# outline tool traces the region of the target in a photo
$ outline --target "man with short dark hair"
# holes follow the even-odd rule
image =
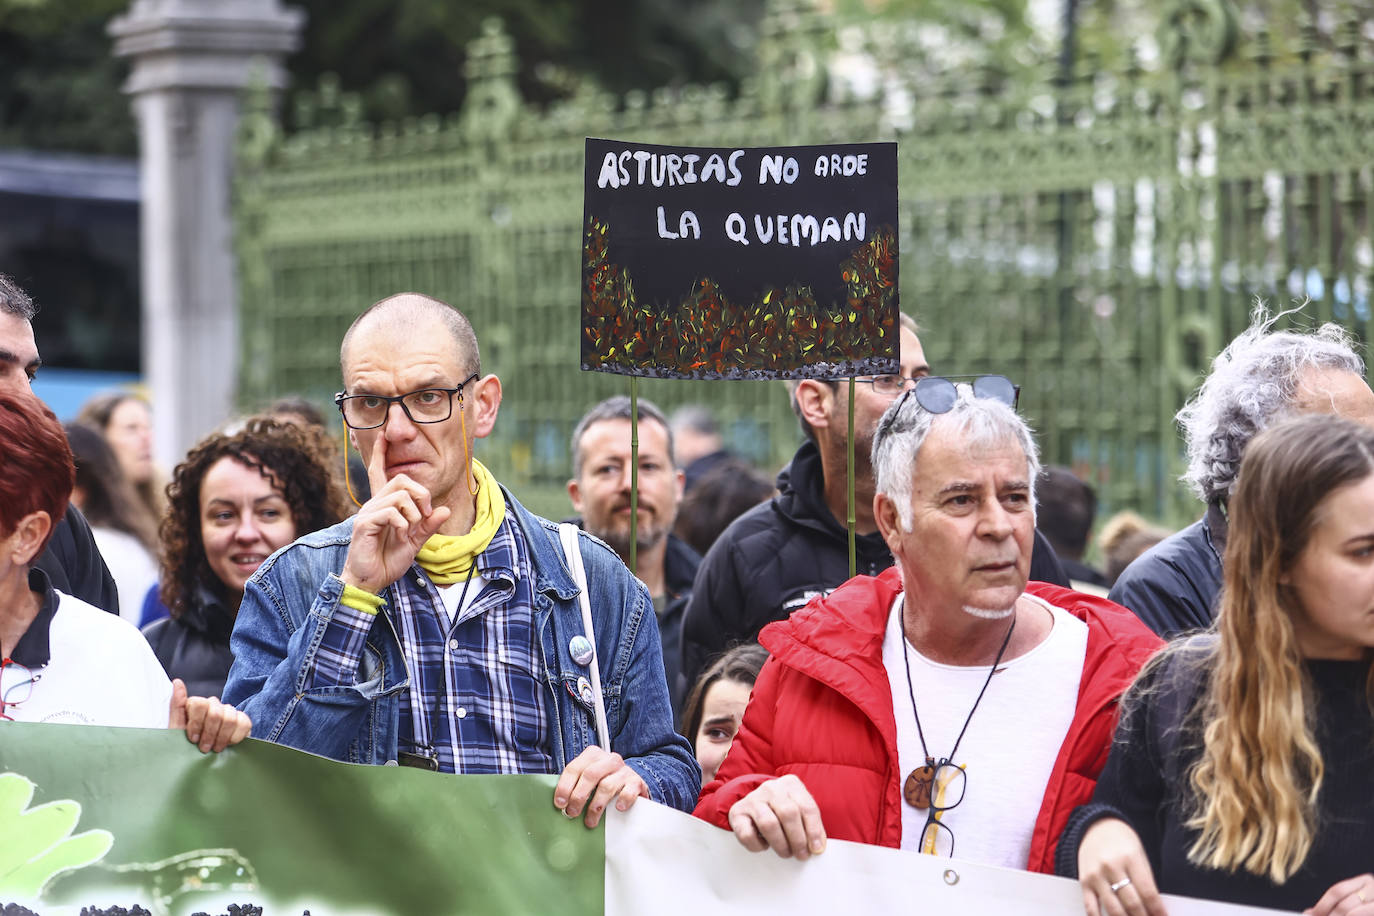
[[[268,559],[248,581],[231,640],[234,659],[224,697],[254,718],[254,735],[335,759],[359,763],[410,765],[450,773],[560,773],[552,798],[558,809],[595,827],[609,804],[627,810],[640,795],[681,809],[690,807],[699,788],[700,769],[673,724],[652,603],[647,592],[606,545],[577,531],[565,556],[558,526],[529,513],[472,454],[474,443],[494,430],[503,390],[497,375],[482,375],[476,335],[461,312],[431,297],[406,292],[377,302],[353,322],[340,347],[344,389],[336,398],[354,445],[366,460],[373,495],[352,519],[300,538]]]
[[[119,602],[115,582],[96,546],[87,521],[75,507],[69,504],[64,516],[56,525],[50,539],[34,565],[45,572],[56,589],[114,614],[119,614]],[[42,364],[33,332],[32,321],[37,311],[32,299],[9,277],[0,272],[0,391],[30,392],[32,382]]]
[[[765,624],[785,618],[849,578],[847,524],[848,382],[808,379],[789,383],[793,407],[806,439],[777,479],[778,496],[740,515],[717,539],[700,566],[683,622],[683,676],[691,684],[711,659],[735,642],[753,640]],[[869,450],[879,418],[887,407],[916,380],[931,373],[913,319],[901,315],[899,375],[859,378],[855,396],[855,501],[857,573],[875,576],[892,565],[893,556],[880,534],[872,510],[875,488]],[[1067,586],[1069,582],[1048,544],[1037,535],[1030,577]]]
[[[638,399],[638,511],[634,573],[649,589],[658,621],[666,674],[675,714],[679,711],[686,688],[680,677],[682,616],[700,559],[694,550],[671,533],[684,490],[684,474],[674,463],[673,434],[662,411],[650,401]],[[580,419],[572,435],[573,475],[567,486],[574,510],[580,514],[584,529],[609,544],[627,565],[630,560],[631,436],[631,402],[627,396],[615,396],[597,404]]]

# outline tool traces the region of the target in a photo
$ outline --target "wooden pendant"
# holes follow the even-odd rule
[[[927,756],[925,765],[912,770],[906,778],[903,789],[904,801],[918,810],[925,810],[929,808],[931,803],[933,786],[936,770],[934,758]]]

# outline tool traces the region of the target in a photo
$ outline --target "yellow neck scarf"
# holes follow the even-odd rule
[[[437,534],[430,537],[418,552],[416,560],[436,585],[450,585],[465,579],[480,553],[489,545],[505,516],[506,509],[503,496],[493,475],[474,457],[471,462],[473,475],[478,485],[478,492],[475,498],[476,512],[472,527],[467,534],[452,536]]]

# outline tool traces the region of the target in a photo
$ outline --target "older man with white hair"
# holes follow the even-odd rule
[[[926,377],[885,412],[874,437],[875,519],[897,565],[876,577],[859,576],[789,618],[763,629],[760,642],[773,654],[760,675],[732,750],[698,804],[696,815],[732,830],[746,848],[802,858],[822,851],[828,836],[1011,867],[1052,872],[1055,844],[1073,807],[1089,797],[1111,739],[1117,700],[1159,641],[1124,608],[1049,584],[1027,584],[1035,520],[1034,481],[1040,465],[1030,430],[1015,412],[1017,389],[1003,376],[983,376],[969,383]]]

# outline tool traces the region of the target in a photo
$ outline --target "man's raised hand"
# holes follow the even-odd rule
[[[402,473],[387,481],[385,472],[388,443],[384,433],[375,438],[368,464],[368,473],[373,495],[356,514],[350,547],[341,577],[345,583],[375,594],[380,592],[404,574],[423,545],[450,516],[451,510],[445,506],[434,506],[428,489]]]

